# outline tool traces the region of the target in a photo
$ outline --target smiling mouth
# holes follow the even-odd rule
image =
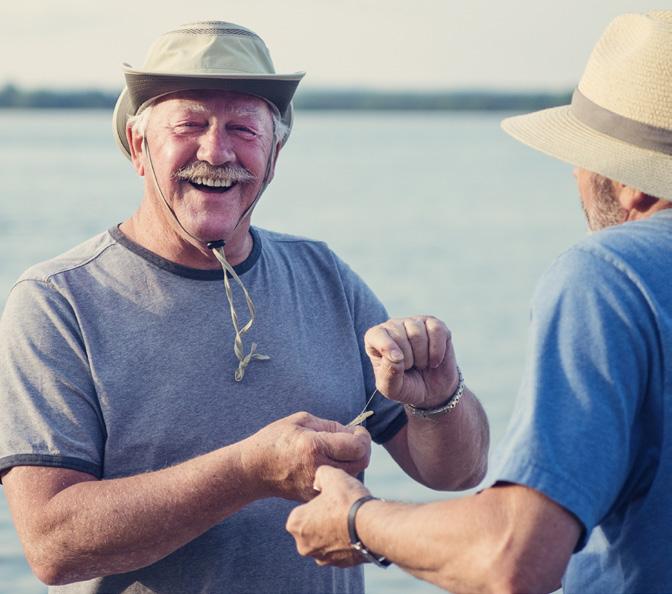
[[[210,193],[223,193],[227,192],[237,185],[238,182],[234,182],[227,180],[213,180],[199,178],[191,180],[188,180],[188,183],[197,190]]]

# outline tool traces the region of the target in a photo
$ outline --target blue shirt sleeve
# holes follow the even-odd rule
[[[651,309],[637,279],[608,254],[575,247],[560,257],[540,281],[533,300],[526,367],[515,410],[503,442],[495,475],[496,480],[526,485],[542,493],[576,516],[583,525],[584,534],[577,548],[582,548],[587,536],[616,503],[631,468],[633,448],[632,428],[641,397],[646,388],[649,362],[658,341]]]

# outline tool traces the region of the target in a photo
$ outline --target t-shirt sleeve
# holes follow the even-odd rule
[[[87,355],[75,313],[66,299],[47,282],[23,279],[11,290],[0,323],[0,457],[0,470],[20,465],[63,467],[101,476],[104,427],[87,359]]]
[[[590,532],[612,508],[631,468],[632,430],[636,412],[646,389],[649,366],[657,344],[655,319],[638,282],[608,256],[576,248],[561,256],[539,283],[533,301],[526,367],[514,413],[502,445],[494,476],[496,480],[526,485],[544,494],[577,517],[585,529],[577,549],[582,548]]]
[[[363,396],[362,407],[375,389],[375,380],[372,367],[364,347],[364,336],[367,330],[373,326],[386,321],[389,317],[385,308],[372,291],[358,275],[346,263],[335,257],[347,299],[350,305],[359,347],[362,370],[366,392]],[[369,410],[374,410],[374,415],[365,420],[365,425],[373,440],[379,444],[387,442],[400,431],[408,421],[403,407],[398,403],[387,399],[377,393],[369,406]]]

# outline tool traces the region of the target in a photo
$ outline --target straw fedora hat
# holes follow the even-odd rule
[[[239,25],[218,21],[206,21],[186,24],[160,36],[151,47],[142,69],[135,69],[124,63],[125,87],[117,100],[113,116],[113,133],[117,144],[126,157],[130,159],[130,153],[126,137],[126,124],[129,117],[138,113],[152,101],[165,95],[180,91],[213,89],[239,92],[260,97],[276,107],[282,120],[289,127],[282,144],[287,141],[293,120],[292,96],[305,73],[277,74],[265,43],[257,34]]]
[[[501,124],[504,130],[518,140],[538,150],[584,169],[595,172],[659,198],[672,199],[672,11],[657,11],[646,14],[626,14],[613,20],[593,50],[584,73],[569,105],[505,119]]]

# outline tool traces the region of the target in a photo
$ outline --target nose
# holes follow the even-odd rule
[[[209,163],[215,166],[233,162],[236,158],[232,140],[226,129],[220,128],[216,126],[211,126],[201,137],[197,154],[198,159]]]

